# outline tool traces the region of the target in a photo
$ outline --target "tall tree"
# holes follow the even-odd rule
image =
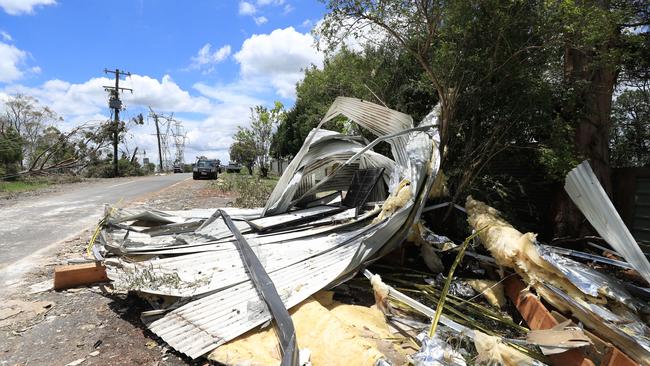
[[[334,47],[347,37],[365,34],[385,34],[384,42],[400,47],[416,59],[435,91],[441,108],[439,122],[441,138],[442,171],[453,169],[454,161],[461,155],[469,159],[455,187],[457,194],[464,193],[475,177],[490,159],[511,142],[521,110],[532,102],[527,93],[516,95],[524,79],[535,75],[526,72],[526,67],[537,72],[544,53],[544,40],[540,35],[540,20],[538,15],[543,7],[542,1],[448,1],[424,0],[405,1],[389,0],[328,0],[327,4],[329,11],[320,30],[329,47]],[[499,105],[497,99],[504,94],[526,101],[526,105],[512,105],[502,108],[510,113],[499,116],[489,108]],[[468,145],[452,144],[451,137],[457,138],[460,133],[473,142]],[[475,114],[469,117],[468,105]],[[492,100],[488,103],[483,103],[482,97]],[[530,116],[535,110],[523,112]],[[468,129],[467,123],[473,127]]]
[[[627,90],[617,97],[613,105],[612,118],[613,129],[611,135],[610,141],[611,147],[611,162],[614,167],[646,167],[650,166],[650,91],[646,88],[635,89]]]
[[[229,152],[231,161],[244,165],[247,169],[250,175],[252,175],[256,159],[256,149],[250,129],[238,127],[238,130],[233,137],[234,141],[231,145]]]
[[[329,11],[320,29],[330,48],[335,47],[346,38],[371,32],[382,34],[410,53],[419,63],[435,89],[441,106],[440,127],[441,141],[440,148],[444,161],[447,156],[451,125],[455,122],[459,95],[470,86],[492,78],[507,64],[526,61],[531,51],[541,46],[530,29],[535,26],[528,14],[535,6],[526,1],[503,2],[499,1],[460,1],[418,0],[410,1],[386,0],[326,0]],[[484,43],[478,48],[474,46],[466,47],[473,44],[474,30],[479,17],[490,22],[493,27],[488,35],[493,37],[489,43]],[[517,39],[507,38],[506,32],[513,34],[512,29],[519,32]]]
[[[261,177],[267,177],[270,166],[270,152],[274,129],[284,117],[284,107],[281,102],[276,101],[273,108],[270,110],[262,105],[251,108],[250,127],[250,133],[255,147],[256,157],[256,163],[260,171]]]
[[[549,46],[562,50],[562,77],[557,86],[563,89],[567,97],[559,108],[561,118],[570,123],[573,132],[573,143],[576,155],[582,159],[589,159],[592,169],[607,193],[611,195],[612,191],[609,144],[612,127],[612,105],[613,95],[622,73],[626,74],[624,78],[629,80],[648,76],[647,67],[649,61],[642,61],[639,55],[649,55],[648,32],[650,6],[647,2],[634,0],[609,1],[605,0],[583,1],[576,0],[553,3],[549,8],[556,37],[549,37]],[[582,216],[564,192],[559,190],[553,204],[556,236],[573,236],[586,233],[591,229],[584,224]]]
[[[287,111],[285,120],[279,124],[277,132],[274,136],[272,151],[273,156],[291,157],[299,150],[308,134],[319,122],[337,96],[347,96],[372,101],[409,114],[417,121],[430,112],[437,102],[436,93],[416,60],[408,53],[397,47],[382,44],[375,46],[367,45],[362,52],[356,52],[344,47],[326,57],[322,69],[314,67],[307,68],[304,79],[296,85],[296,101],[293,107]],[[326,128],[342,132],[348,130],[351,125],[341,118],[328,123]],[[369,139],[375,138],[368,134]]]
[[[24,142],[23,147],[23,157],[28,164],[33,158],[39,138],[48,126],[53,124],[60,119],[55,112],[46,106],[41,106],[36,98],[21,94],[17,94],[8,99],[5,103],[4,108],[5,110],[4,123],[0,123],[0,131],[4,131],[8,127],[13,128],[22,138]]]
[[[11,125],[3,129],[0,133],[0,179],[13,179],[18,171],[18,168],[23,158],[23,141],[19,133]]]

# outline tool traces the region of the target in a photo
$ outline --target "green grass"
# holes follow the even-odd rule
[[[48,186],[48,183],[42,182],[36,182],[14,181],[9,181],[5,182],[3,180],[0,184],[0,192],[5,193],[16,193],[35,190]]]
[[[234,206],[246,208],[261,207],[265,205],[268,198],[275,186],[279,178],[277,177],[261,178],[255,174],[252,176],[242,171],[242,173],[222,173],[214,184],[214,187],[218,189],[223,193],[227,193],[234,192],[237,196],[234,203]]]

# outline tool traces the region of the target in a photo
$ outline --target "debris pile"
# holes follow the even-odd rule
[[[436,113],[431,113],[415,127],[410,116],[363,100],[339,97],[309,136],[278,182],[263,209],[222,208],[167,211],[148,209],[108,209],[92,248],[95,258],[102,263],[115,291],[135,292],[152,306],[140,316],[149,329],[177,351],[192,358],[205,357],[224,364],[334,365],[339,364],[384,365],[389,364],[444,365],[486,364],[525,365],[650,364],[650,311],[647,300],[635,296],[648,293],[647,284],[624,284],[607,272],[635,269],[646,281],[650,280],[650,266],[585,162],[567,176],[567,192],[607,243],[616,251],[616,259],[540,244],[533,233],[521,233],[489,205],[468,196],[465,207],[455,206],[466,214],[471,234],[462,244],[431,232],[421,218],[422,213],[448,205],[425,206],[433,191],[441,191]],[[375,261],[400,249],[406,240],[414,243],[420,265],[385,265]],[[325,123],[343,117],[378,137],[373,141],[324,129]],[[382,141],[390,144],[389,156],[371,150]],[[356,305],[335,300],[333,296],[351,297]],[[595,269],[594,262],[609,271]]]

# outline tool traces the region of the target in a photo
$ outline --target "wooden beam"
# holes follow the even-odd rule
[[[603,359],[601,366],[638,366],[639,364],[631,359],[625,354],[616,347],[611,344],[608,350]]]
[[[65,289],[78,286],[92,284],[100,282],[107,282],[109,280],[106,274],[106,267],[100,263],[85,263],[81,264],[59,266],[55,268],[54,277],[54,289],[57,290]]]
[[[526,289],[525,291],[526,286],[519,277],[514,276],[508,278],[504,281],[505,291],[531,329],[535,330],[544,329],[549,329],[559,324],[558,322],[539,299]],[[581,349],[571,349],[564,352],[548,356],[554,366],[595,366],[594,362],[587,357]]]

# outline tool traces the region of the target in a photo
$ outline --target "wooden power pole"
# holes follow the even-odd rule
[[[104,69],[105,74],[111,73],[115,75],[115,86],[104,86],[104,89],[109,92],[109,108],[113,109],[114,113],[113,138],[113,155],[114,177],[117,177],[119,173],[118,168],[118,145],[119,119],[119,113],[122,108],[122,102],[120,99],[120,91],[126,90],[133,91],[132,89],[128,88],[119,87],[120,75],[132,76],[130,72],[122,71],[118,69],[112,70]]]

